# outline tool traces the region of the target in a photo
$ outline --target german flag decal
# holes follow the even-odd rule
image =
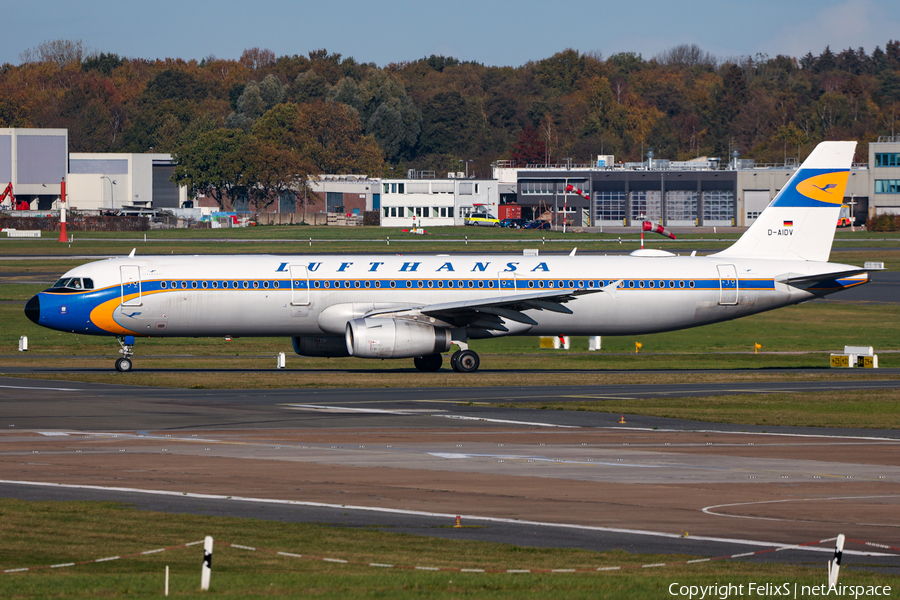
[[[787,220],[783,221],[783,226],[788,227],[792,227],[793,225],[793,221],[791,220]]]

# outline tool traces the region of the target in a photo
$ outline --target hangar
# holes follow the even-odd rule
[[[781,164],[758,164],[735,154],[723,169],[719,159],[702,157],[691,161],[673,161],[653,158],[652,148],[644,162],[616,163],[613,156],[599,156],[593,164],[574,163],[518,166],[509,161],[497,161],[493,166],[494,177],[499,181],[501,203],[515,203],[521,206],[525,217],[549,216],[559,226],[565,221],[570,226],[631,226],[647,219],[668,226],[750,226],[798,168],[796,162]],[[885,213],[900,214],[900,136],[884,136],[869,144],[868,162],[853,164],[844,198],[856,222]],[[583,196],[575,190],[565,193],[568,185],[583,191]]]

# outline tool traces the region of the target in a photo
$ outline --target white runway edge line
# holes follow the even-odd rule
[[[0,385],[0,389],[10,389],[33,390],[56,391],[65,391],[69,392],[84,391],[88,391],[81,388],[60,388],[50,387],[28,386],[20,386]]]
[[[367,414],[382,414],[416,416],[422,416],[427,414],[420,410],[412,410],[408,411],[367,408],[348,407],[302,404],[286,404],[285,407],[294,409],[348,412]],[[578,426],[564,425],[548,423],[532,422],[526,422],[511,420],[495,419],[471,416],[440,414],[435,411],[426,416],[455,419],[530,426],[561,428],[581,428]]]
[[[645,530],[546,522],[474,515],[463,515],[378,507],[373,507],[315,502],[219,495],[144,489],[27,481],[0,480],[0,484],[23,485],[29,486],[119,492],[209,500],[220,500],[291,506],[302,506],[343,510],[356,510],[380,513],[441,518],[455,521],[457,515],[466,520],[555,528],[649,536],[690,541],[699,541],[734,544],[775,549],[776,551],[789,550],[805,550],[826,553],[833,553],[833,549],[744,539],[703,536],[692,536],[685,538],[678,534]],[[895,557],[897,554],[845,550],[845,554],[867,556]]]

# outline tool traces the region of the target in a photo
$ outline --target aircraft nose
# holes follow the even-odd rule
[[[24,311],[27,317],[36,324],[39,324],[40,314],[40,301],[38,295],[35,295],[27,302]]]

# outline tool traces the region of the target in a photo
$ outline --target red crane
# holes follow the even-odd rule
[[[17,202],[13,192],[12,183],[10,182],[6,187],[2,193],[0,193],[0,204],[5,200],[7,196],[9,197],[11,202],[11,206],[16,210],[29,210],[30,206],[27,201],[23,201]]]

